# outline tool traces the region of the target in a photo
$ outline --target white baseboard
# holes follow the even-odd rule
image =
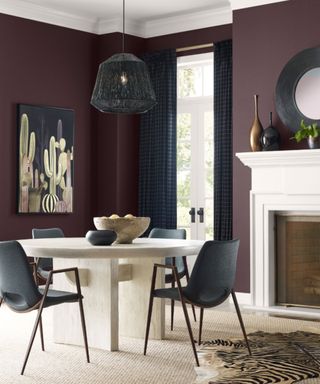
[[[251,293],[236,292],[236,295],[239,305],[252,305],[252,300]],[[232,302],[232,298],[230,294],[229,301]]]
[[[251,306],[252,304],[252,300],[251,295],[250,293],[236,292],[236,296],[237,298],[238,304],[242,306],[246,305],[247,306]],[[231,295],[230,295],[227,301],[224,302],[228,304],[226,305],[233,304],[233,300]],[[168,305],[170,304],[170,300],[166,299],[166,304]],[[180,302],[176,302],[175,305],[180,305]]]

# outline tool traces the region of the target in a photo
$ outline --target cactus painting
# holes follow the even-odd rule
[[[18,213],[73,213],[73,191],[74,177],[73,170],[74,148],[73,136],[74,126],[74,112],[68,109],[20,104],[18,108],[18,127],[19,149],[18,159],[19,169],[18,204]]]

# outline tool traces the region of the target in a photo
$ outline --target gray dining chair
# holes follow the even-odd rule
[[[146,355],[152,312],[153,302],[154,298],[177,300],[181,302],[197,366],[199,366],[199,362],[195,347],[195,343],[186,306],[186,302],[200,308],[200,318],[198,343],[201,344],[201,339],[204,309],[214,307],[224,302],[231,294],[249,354],[251,355],[251,351],[241,314],[234,290],[234,286],[239,240],[229,240],[227,241],[209,241],[205,242],[199,253],[192,271],[189,281],[185,287],[181,287],[178,271],[176,266],[171,266],[172,271],[177,284],[177,288],[169,288],[155,289],[157,268],[167,268],[169,267],[161,264],[155,264],[153,271],[150,294],[149,305],[146,329],[144,351]]]
[[[149,238],[157,238],[180,239],[186,239],[186,230],[181,228],[177,229],[154,228],[150,231]],[[181,279],[185,276],[188,283],[189,280],[189,274],[186,256],[171,258],[173,257],[165,257],[165,265],[175,265],[177,268],[179,279]],[[165,272],[165,284],[171,284],[171,288],[175,288],[175,279],[172,271],[168,272]],[[173,330],[174,318],[174,300],[171,300],[171,330]],[[196,322],[196,315],[194,306],[192,304],[192,308],[194,319]]]
[[[59,228],[43,228],[39,229],[37,228],[33,228],[32,231],[32,238],[36,239],[39,238],[57,238],[64,237],[64,235],[63,231]],[[50,272],[53,268],[53,263],[52,258],[41,258],[41,257],[36,260],[37,266],[37,274],[45,281],[47,280]]]
[[[34,310],[38,311],[21,371],[21,375],[23,375],[29,357],[36,333],[38,328],[40,329],[41,347],[44,352],[44,346],[41,315],[44,308],[65,303],[79,302],[79,306],[86,356],[87,362],[90,362],[84,313],[79,275],[77,268],[69,268],[57,270],[53,270],[49,272],[48,278],[44,289],[39,288],[35,282],[28,259],[20,243],[16,241],[4,241],[0,243],[0,296],[8,307],[14,311],[20,313],[25,313]],[[50,282],[54,274],[64,272],[74,272],[77,292],[75,293],[49,289]]]

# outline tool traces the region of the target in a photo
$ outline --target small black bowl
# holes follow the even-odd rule
[[[110,245],[116,240],[117,236],[116,232],[112,230],[91,230],[86,233],[86,238],[92,245],[103,246]]]

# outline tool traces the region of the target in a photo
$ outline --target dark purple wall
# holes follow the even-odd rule
[[[234,153],[250,151],[249,138],[249,132],[253,119],[253,94],[259,94],[259,113],[262,124],[265,128],[269,123],[268,119],[269,111],[273,112],[274,124],[280,132],[282,141],[281,149],[294,149],[306,147],[306,143],[298,145],[288,138],[293,135],[279,120],[275,110],[274,97],[277,80],[282,69],[292,56],[304,49],[320,45],[319,19],[320,5],[319,0],[291,0],[285,2],[235,11],[233,15],[233,137]],[[249,202],[250,180],[251,175],[250,170],[235,157],[234,162],[234,236],[241,239],[240,251],[238,267],[238,278],[236,287],[238,291],[249,292],[250,288]]]
[[[92,108],[95,119],[95,126],[93,127],[94,137],[94,151],[93,155],[94,169],[94,193],[93,216],[110,215],[114,213],[121,215],[129,213],[137,215],[138,202],[139,134],[139,116],[133,115],[128,115],[104,114],[96,111]],[[118,33],[114,33],[105,35],[99,37],[99,50],[96,59],[95,66],[97,71],[99,64],[107,59],[113,54],[121,52],[122,46],[122,34]],[[144,51],[144,39],[128,35],[125,36],[125,51],[138,55]]]
[[[2,176],[2,189],[0,203],[0,240],[30,237],[32,227],[45,227],[60,226],[68,236],[83,235],[92,225],[92,215],[108,215],[115,212],[121,215],[128,213],[137,214],[138,200],[139,116],[119,116],[99,113],[89,104],[98,66],[103,61],[115,53],[121,51],[121,34],[117,33],[100,36],[15,17],[0,14],[0,45],[2,56],[0,63],[0,79],[2,91],[0,95],[0,115],[2,142],[2,150],[0,156],[0,172]],[[16,214],[17,154],[17,123],[16,108],[18,103],[53,106],[73,109],[75,113],[75,162],[74,213],[66,215]],[[144,39],[127,35],[125,41],[126,45],[125,50],[137,55],[151,50],[192,45],[215,41],[231,37],[231,25],[148,39]]]
[[[166,35],[150,38],[146,40],[146,51],[155,51],[163,49],[175,48],[191,47],[197,45],[212,43],[232,38],[232,24],[219,26],[201,29],[173,34]]]
[[[92,165],[91,132],[91,117],[88,105],[90,99],[92,84],[92,58],[96,40],[95,36],[90,34],[0,14],[0,48],[1,52],[0,69],[0,124],[1,140],[0,163],[1,184],[0,201],[0,240],[30,237],[32,227],[40,227],[59,226],[65,231],[66,235],[83,235],[87,229],[91,214],[92,183],[91,172]],[[17,196],[16,192],[17,178],[17,103],[54,106],[73,109],[75,113],[75,160],[74,213],[65,215],[17,214]]]

